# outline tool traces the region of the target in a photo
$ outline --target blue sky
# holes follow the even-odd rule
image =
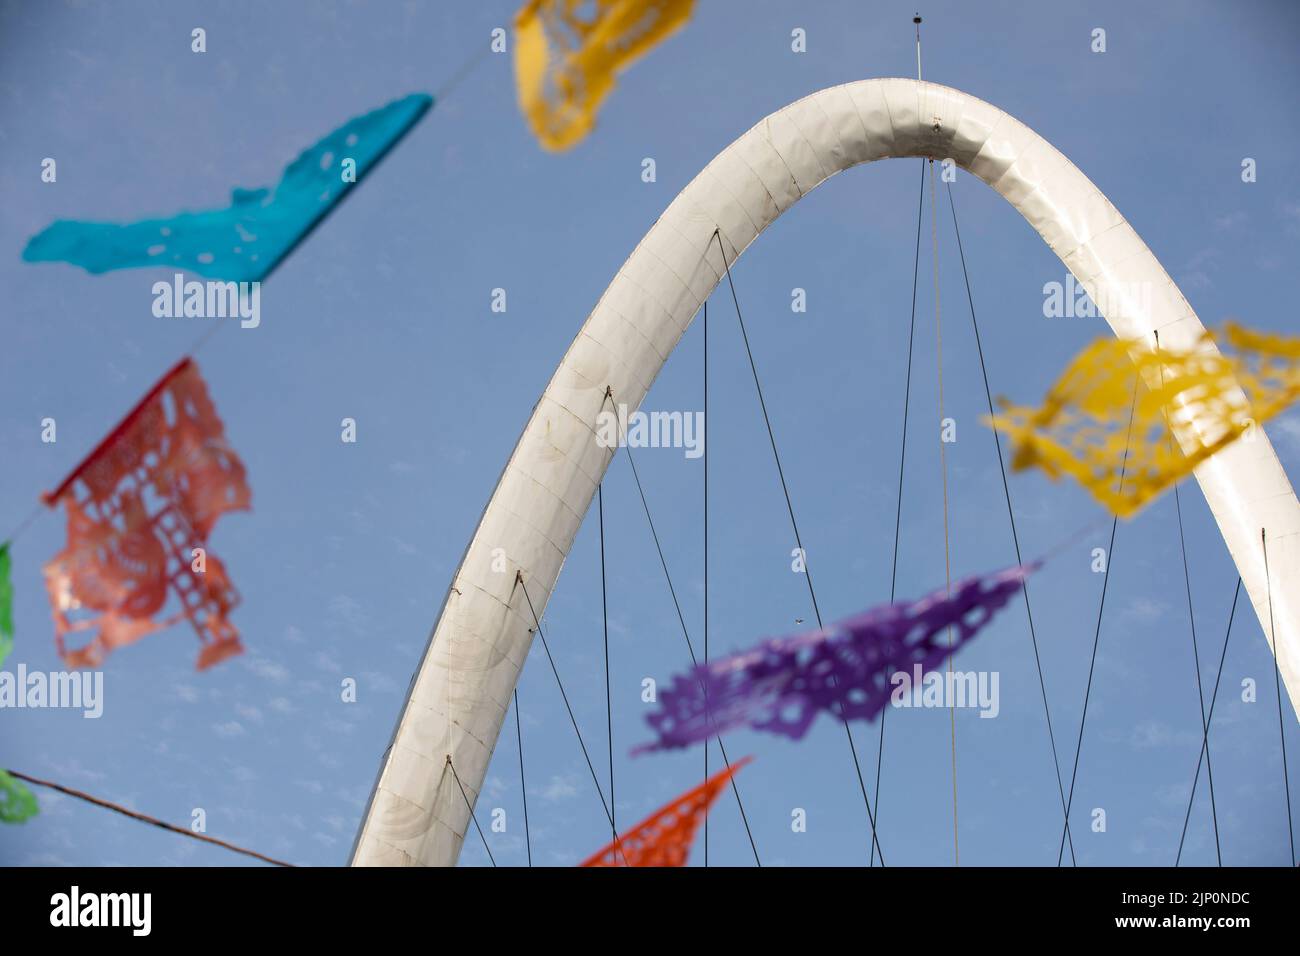
[[[183,825],[203,807],[209,833],[303,865],[345,863],[376,768],[453,570],[531,407],[593,303],[653,219],[712,156],[761,117],[803,95],[846,80],[915,73],[910,3],[700,2],[691,25],[622,77],[591,138],[566,155],[540,152],[516,109],[509,58],[488,57],[264,286],[259,329],[223,328],[197,358],[253,488],[253,512],[223,517],[210,542],[244,596],[235,617],[248,653],[202,675],[192,670],[198,642],[181,626],[109,658],[102,719],[57,710],[0,712],[0,764],[58,780]],[[297,152],[346,119],[410,92],[437,90],[514,12],[509,4],[172,3],[0,4],[0,282],[7,299],[0,359],[0,529],[14,527],[198,336],[197,322],[154,319],[150,288],[167,270],[90,275],[67,265],[22,263],[25,240],[57,217],[126,220],[224,204],[231,188],[270,185]],[[1128,217],[1210,327],[1232,316],[1254,327],[1296,332],[1288,277],[1300,246],[1300,121],[1295,113],[1297,8],[1285,3],[1011,3],[925,5],[925,73],[1015,114],[1066,153]],[[919,164],[894,160],[846,172],[812,193],[746,253],[733,272],[825,619],[888,599]],[[1072,818],[1080,864],[1173,864],[1201,734],[1173,496],[1118,529]],[[790,572],[791,531],[730,300],[722,290],[710,306],[710,645],[715,654],[812,620],[804,579]],[[958,668],[1000,672],[1001,715],[956,714],[961,862],[1052,865],[1062,820],[1023,607],[1015,603],[956,659]],[[699,781],[701,751],[629,758],[648,735],[640,681],[676,674],[688,659],[627,464],[620,454],[604,486],[617,801],[620,823],[635,821]],[[964,172],[954,187],[993,391],[1036,402],[1071,356],[1106,329],[1102,320],[1043,318],[1043,283],[1065,280],[1065,269],[1014,210]],[[841,727],[824,718],[801,743],[738,731],[727,741],[732,757],[756,756],[737,780],[764,865],[865,865],[870,835]],[[1288,851],[1272,659],[1244,597],[1232,632],[1211,741],[1224,863],[1284,864]],[[939,218],[945,400],[959,433],[948,454],[953,575],[962,576],[1014,563],[961,274],[945,205]],[[537,647],[519,683],[534,861],[569,866],[604,844],[608,828],[549,668]],[[885,734],[879,838],[888,864],[948,865],[953,857],[949,713],[893,711]],[[40,817],[0,831],[0,863],[233,865],[241,858],[42,791]],[[1088,568],[1108,524],[1057,557],[1030,585],[1049,699],[1067,781],[1103,579]],[[933,299],[921,282],[898,580],[900,597],[918,596],[944,581]],[[598,545],[593,515],[578,537],[543,625],[599,774],[607,776]],[[702,623],[701,462],[649,448],[636,457],[693,640]],[[1207,683],[1219,656],[1236,574],[1195,483],[1181,489],[1197,629]],[[40,567],[62,544],[63,516],[45,513],[14,545],[17,647],[5,667],[58,668]],[[1100,513],[1079,489],[1025,473],[1011,484],[1025,556],[1041,553]],[[526,862],[513,717],[508,719],[478,807],[481,823],[503,807],[508,829],[488,835],[498,865]],[[701,328],[696,320],[643,407],[687,411],[701,408]],[[710,822],[710,863],[752,863],[733,797],[722,797]],[[1202,776],[1183,862],[1214,863],[1210,809]],[[1286,468],[1300,476],[1300,413],[1268,426]],[[874,777],[878,724],[853,727],[865,768]],[[1300,734],[1285,710],[1293,779]],[[357,444],[339,442],[341,418],[357,419]],[[461,864],[489,862],[472,834]],[[58,443],[40,443],[43,417],[57,418]],[[58,159],[57,184],[39,181],[45,156]],[[193,27],[207,29],[207,54],[190,53]],[[1089,52],[1092,28],[1107,30],[1107,53]],[[792,288],[807,289],[808,312],[791,313]],[[340,702],[343,678],[358,680],[358,702]],[[1258,182],[1241,182],[1242,158],[1257,159]],[[807,53],[790,52],[793,28],[807,30]],[[507,313],[489,311],[495,287],[507,289]],[[641,182],[642,158],[656,159],[657,183]],[[1259,683],[1257,703],[1241,701],[1242,679]],[[1107,811],[1106,833],[1087,827],[1095,807]],[[791,831],[794,809],[807,811],[807,832]]]

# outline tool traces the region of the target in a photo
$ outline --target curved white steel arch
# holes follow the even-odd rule
[[[993,106],[952,88],[910,79],[873,79],[822,90],[768,116],[721,152],[673,201],[622,266],[579,332],[537,404],[471,539],[412,684],[354,846],[352,865],[451,865],[457,858],[470,814],[447,762],[449,757],[471,802],[476,800],[532,638],[533,617],[518,583],[518,571],[540,616],[613,451],[597,445],[594,427],[608,387],[619,402],[636,409],[697,311],[725,273],[714,231],[719,230],[729,263],[802,196],[836,173],[855,165],[889,157],[951,158],[1004,196],[1042,236],[1094,299],[1108,307],[1107,320],[1118,336],[1150,341],[1158,329],[1163,348],[1194,347],[1204,327],[1167,273],[1115,207],[1066,157],[1025,125]],[[1270,620],[1260,531],[1267,528],[1269,568],[1281,672],[1293,702],[1300,704],[1300,506],[1268,439],[1261,432],[1254,442],[1235,442],[1195,471],[1267,635]],[[493,550],[503,548],[507,571],[493,571]]]

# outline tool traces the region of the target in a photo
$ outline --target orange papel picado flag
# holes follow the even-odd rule
[[[686,864],[696,829],[707,813],[711,804],[737,771],[750,762],[751,758],[746,757],[711,777],[702,784],[667,805],[582,863],[581,867],[680,867]]]
[[[1042,468],[1053,480],[1063,474],[1073,477],[1114,514],[1126,518],[1224,447],[1242,437],[1300,397],[1300,339],[1260,333],[1227,322],[1215,351],[1208,331],[1195,349],[1154,349],[1150,343],[1112,339],[1095,341],[1072,361],[1039,408],[1013,406],[1004,401],[990,424],[1012,437],[1012,469]]]
[[[685,24],[691,14],[695,0],[528,0],[515,16],[514,59],[518,96],[521,108],[543,148],[558,152],[573,147],[593,128],[598,107],[614,87],[616,74]]]
[[[54,619],[58,652],[70,667],[98,667],[110,651],[188,618],[202,642],[196,667],[201,670],[242,651],[238,633],[227,617],[240,600],[221,563],[205,546],[217,518],[229,510],[249,510],[251,495],[243,465],[228,443],[197,366],[188,357],[176,365],[55,491],[42,496],[49,507],[65,506],[68,520],[66,547],[43,567]],[[69,646],[69,635],[75,636],[77,647]]]

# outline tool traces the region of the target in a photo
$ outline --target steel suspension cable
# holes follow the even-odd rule
[[[633,459],[628,447],[628,458],[659,557],[673,602],[682,627],[683,634],[693,667],[698,667],[699,663],[691,640],[689,636],[657,533]],[[736,800],[744,827],[757,865],[762,866],[734,775],[730,780],[730,785]],[[731,764],[724,743],[720,735],[715,734],[714,738],[717,742],[725,766],[730,770]]]
[[[1231,608],[1208,713],[1206,717],[1202,743],[1183,825],[1175,866],[1179,865],[1187,832],[1191,812],[1194,802],[1202,764],[1208,751],[1208,735],[1226,656],[1227,647],[1241,587],[1241,578],[1238,577]],[[1216,853],[1218,848],[1216,831]]]
[[[1208,739],[1208,718],[1204,698],[1190,582],[1190,574],[1185,543],[1184,529],[1178,484],[1174,483],[1174,494],[1178,523],[1180,547],[1183,565],[1197,688],[1203,737],[1203,743],[1214,833],[1217,865],[1222,866],[1221,850],[1211,756]]]
[[[603,481],[598,487],[598,517],[600,552],[600,568],[602,599],[602,615],[604,654],[606,707],[610,794],[610,822],[613,839],[617,840],[614,767],[612,729],[612,712],[610,678],[608,623],[603,506]]]
[[[1028,577],[1020,582],[1039,682],[1054,769],[1072,863],[1076,863],[1071,831],[1069,827],[1068,814],[1058,752],[1051,719],[1045,680],[1028,591]],[[991,390],[973,298],[973,294],[956,212],[952,186],[948,184],[948,194],[957,244],[963,273],[989,414],[991,419],[995,416]],[[1023,561],[998,429],[990,429],[994,440],[1017,565],[1023,565]]]
[[[914,262],[914,270],[907,356],[905,391],[903,408],[895,530],[891,570],[890,603],[895,601],[901,526],[901,515],[910,403],[910,384],[911,380],[919,270],[919,253],[925,188],[926,162],[923,158],[920,165],[920,180]],[[876,767],[874,806],[874,818],[879,821],[879,803],[881,792],[883,752],[886,716],[890,708],[883,707],[880,714],[880,728]],[[875,849],[873,844],[870,866],[874,866]]]
[[[661,543],[635,463],[630,444],[624,447],[659,559],[693,667],[698,667],[699,663],[671,577]],[[757,866],[762,865],[734,775],[729,780]],[[731,768],[731,763],[721,736],[714,734],[727,770]],[[612,390],[608,390],[606,396],[612,399]]]
[[[714,236],[718,243],[755,386],[791,522],[799,554],[803,561],[805,577],[819,630],[824,628],[805,552],[803,546],[775,440],[774,433],[767,410],[753,354],[751,349],[724,247],[720,235],[720,230],[715,229]],[[878,853],[884,866],[883,854],[878,841],[874,812],[865,785],[853,735],[847,719],[841,712],[840,717],[845,730],[855,770],[869,821],[874,852]]]
[[[1279,648],[1276,639],[1271,596],[1271,582],[1268,558],[1266,529],[1261,528],[1261,539],[1266,579],[1266,590],[1269,609],[1270,642],[1272,646],[1275,669],[1275,688],[1277,696],[1280,740],[1282,760],[1282,767],[1290,849],[1289,865],[1296,866],[1295,840],[1293,828],[1285,730],[1280,679],[1280,665],[1278,657]]]
[[[708,445],[706,436],[703,452],[703,629],[704,659],[707,666],[709,655],[709,478]],[[703,413],[707,435],[709,426],[708,403],[709,396],[708,379],[708,302],[706,297],[702,307],[703,335]],[[709,820],[706,812],[703,824],[704,866],[709,866]],[[703,780],[707,782],[709,775],[709,743],[706,737],[703,748]],[[706,684],[704,688],[705,713],[709,713]],[[687,635],[687,643],[694,664],[695,654]],[[732,785],[739,805],[739,796],[733,776]],[[685,633],[685,624],[679,610],[679,616]],[[743,805],[740,810],[744,818]],[[755,848],[755,857],[757,862],[757,852]],[[665,574],[667,568],[664,562]],[[753,843],[751,834],[751,848]]]
[[[936,322],[936,352],[939,417],[942,429],[944,418],[944,397],[942,331],[940,303],[939,256],[937,229],[937,195],[934,165],[932,158],[929,162],[929,171],[932,217],[932,240],[935,318]],[[946,594],[951,597],[951,577],[948,485],[946,461],[946,442],[941,434],[940,446]],[[954,866],[959,866],[958,821],[958,790],[955,721],[955,699],[949,700],[953,811]],[[948,653],[946,663],[950,687],[952,670],[953,630],[951,624],[947,629]]]
[[[542,641],[545,653],[557,683],[570,719],[607,819],[614,829],[613,816],[607,803],[593,764],[581,733],[545,636],[521,572],[517,572],[516,579],[524,595],[535,623],[536,632]],[[615,840],[619,839],[615,834]]]
[[[1180,547],[1183,565],[1197,688],[1201,722],[1203,733],[1203,742],[1212,815],[1217,865],[1222,866],[1221,851],[1211,757],[1208,741],[1208,719],[1204,699],[1192,597],[1190,586],[1190,573],[1187,557],[1179,491],[1177,483],[1174,484],[1174,493],[1178,524]]]
[[[518,692],[516,687],[513,693],[517,735],[521,785],[521,793],[523,809],[528,866],[532,868],[531,841],[528,814],[521,724],[519,708]]]
[[[469,812],[493,868],[497,866],[485,836],[479,824],[473,807],[455,769],[452,758],[449,753],[446,757],[446,767],[450,768]]]
[[[1203,733],[1203,754],[1206,765],[1215,843],[1217,866],[1222,866],[1221,852],[1211,757],[1208,741],[1208,726],[1196,633],[1193,602],[1190,584],[1190,573],[1185,543],[1185,536],[1178,482],[1173,487],[1180,547],[1184,576],[1194,661],[1200,720]],[[1167,442],[1171,455],[1173,452],[1173,429],[1166,412]],[[1157,353],[1159,352],[1159,332],[1155,331],[1155,341]],[[1163,366],[1160,367],[1160,379],[1163,386]]]
[[[1093,680],[1101,626],[1108,584],[1113,562],[1113,548],[1119,516],[1114,516],[1106,557],[1106,571],[1104,575],[1090,664],[1074,759],[1070,786],[1066,804],[1066,823],[1062,832],[1057,867],[1062,865],[1069,818],[1074,793],[1091,690]],[[1125,448],[1122,460],[1118,491],[1122,493],[1132,432],[1137,393],[1141,381],[1135,381]]]

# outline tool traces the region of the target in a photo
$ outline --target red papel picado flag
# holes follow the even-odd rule
[[[696,830],[713,802],[735,773],[752,760],[747,757],[733,764],[667,805],[582,863],[581,867],[682,867],[686,863]]]
[[[202,670],[243,651],[237,631],[227,618],[240,599],[220,561],[206,549],[207,538],[220,515],[231,510],[249,510],[251,497],[243,464],[230,447],[197,366],[187,356],[172,369],[56,490],[42,497],[52,509],[64,505],[68,517],[67,546],[43,567],[54,619],[58,652],[70,667],[98,667],[111,651],[188,618],[202,642],[196,668]]]

